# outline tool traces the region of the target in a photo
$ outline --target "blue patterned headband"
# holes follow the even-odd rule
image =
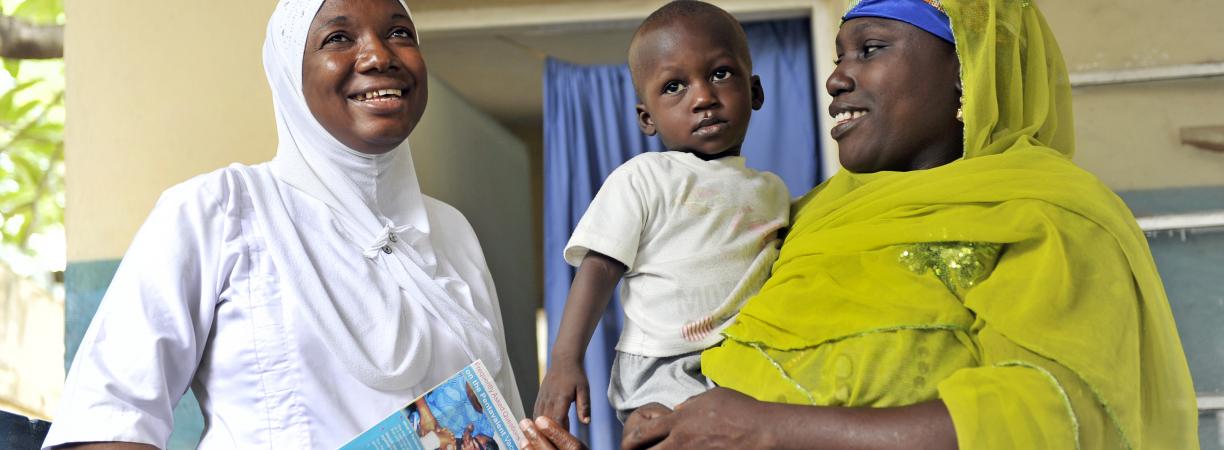
[[[950,20],[937,0],[860,0],[843,16],[842,21],[863,17],[875,17],[902,21],[928,32],[950,43],[956,44],[951,28]]]

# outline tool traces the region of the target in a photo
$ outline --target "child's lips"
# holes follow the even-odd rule
[[[721,132],[727,128],[728,124],[726,121],[714,118],[707,118],[700,121],[694,129],[692,134],[701,137],[713,135]]]

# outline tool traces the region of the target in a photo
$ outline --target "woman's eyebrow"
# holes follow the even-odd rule
[[[323,28],[333,25],[348,23],[348,16],[336,16],[319,25],[316,29],[316,31]]]
[[[887,26],[883,25],[876,21],[860,21],[852,26],[852,31],[860,33],[869,29],[876,28],[888,28]]]

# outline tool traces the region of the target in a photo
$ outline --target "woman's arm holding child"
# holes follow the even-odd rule
[[[551,355],[549,368],[543,380],[535,406],[534,415],[548,417],[560,424],[562,428],[568,428],[568,412],[570,404],[576,401],[579,420],[588,424],[590,420],[590,406],[588,382],[583,367],[585,352],[595,328],[606,309],[616,285],[627,270],[626,266],[615,259],[590,250],[583,259],[577,271],[567,299],[557,337]]]

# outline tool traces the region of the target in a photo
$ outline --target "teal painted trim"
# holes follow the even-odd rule
[[[1220,345],[1224,337],[1219,325],[1224,322],[1224,291],[1217,280],[1224,279],[1224,233],[1182,235],[1164,234],[1147,239],[1165,287],[1197,392],[1217,394],[1224,391],[1224,346]],[[1224,186],[1199,187],[1119,192],[1119,196],[1126,202],[1136,216],[1189,213],[1224,209]],[[1213,412],[1199,415],[1199,440],[1204,450],[1224,450],[1221,444],[1221,424]]]
[[[65,273],[65,367],[67,371],[76,354],[82,339],[105,293],[119,266],[120,260],[105,260],[68,263]],[[188,450],[196,448],[203,432],[204,422],[197,399],[192,392],[188,391],[179,402],[174,411],[174,428],[166,450]]]
[[[1197,212],[1212,210],[1224,210],[1224,185],[1220,186],[1210,186],[1148,190],[1122,191],[1117,193],[1130,208],[1135,216],[1147,216],[1163,214],[1173,214]]]
[[[68,263],[65,273],[65,292],[66,296],[65,309],[65,371],[69,368],[74,358],[84,334],[96,311],[100,302],[118,267],[120,260],[108,260]]]

